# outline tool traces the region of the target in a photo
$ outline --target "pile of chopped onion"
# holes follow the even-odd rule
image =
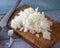
[[[39,37],[39,33],[42,32],[43,34],[43,38],[45,39],[49,39],[50,41],[50,35],[51,33],[47,31],[50,31],[51,30],[50,27],[52,24],[53,23],[48,20],[46,19],[48,18],[45,18],[44,12],[38,12],[38,8],[34,9],[30,7],[24,10],[25,11],[20,11],[18,14],[19,16],[16,15],[15,17],[11,22],[11,27],[15,29],[19,28],[21,32],[22,31],[24,30],[24,32],[27,32],[29,29],[29,32],[33,34],[36,33],[38,34],[35,36]],[[45,34],[46,31],[46,36]]]

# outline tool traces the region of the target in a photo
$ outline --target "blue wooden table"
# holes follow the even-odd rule
[[[39,11],[44,11],[46,15],[54,19],[59,22],[60,22],[60,0],[22,0],[18,7],[23,5],[26,4],[27,4],[35,8],[38,7],[39,7]],[[16,1],[17,0],[0,0],[0,17],[5,15],[10,9],[14,4]],[[14,36],[13,37],[15,40],[12,46],[10,47],[13,48],[32,48],[32,46],[31,46],[20,37],[16,34],[14,32]],[[0,48],[8,48],[6,44],[9,40],[8,41],[9,38],[7,34],[7,31],[10,29],[6,27],[4,27],[0,33]],[[59,41],[51,48],[60,48],[60,41]]]

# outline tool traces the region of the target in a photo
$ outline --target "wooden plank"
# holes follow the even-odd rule
[[[41,48],[39,47],[44,48],[51,48],[54,44],[54,43],[58,42],[56,41],[60,39],[60,23],[59,23],[56,21],[47,16],[46,17],[47,19],[53,23],[53,25],[51,27],[52,31],[51,32],[51,40],[49,40],[43,39],[42,34],[40,34],[40,38],[38,38],[34,35],[33,35],[29,32],[20,32],[17,28],[16,30],[12,28],[10,25],[11,20],[16,16],[14,15],[18,15],[17,14],[20,10],[24,10],[24,9],[29,7],[29,5],[25,5],[17,9],[14,13],[10,18],[8,21],[8,23],[7,23],[9,27],[13,29],[14,30],[15,30],[15,32],[19,35],[23,37],[23,39],[24,39],[32,45],[36,47],[37,48]]]

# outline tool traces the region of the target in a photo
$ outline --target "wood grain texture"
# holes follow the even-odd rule
[[[34,35],[33,35],[29,32],[20,32],[17,28],[16,30],[11,27],[10,24],[11,20],[16,16],[14,15],[18,15],[16,14],[21,10],[23,10],[29,7],[29,5],[24,5],[20,7],[19,7],[13,14],[8,21],[7,26],[8,24],[8,27],[12,28],[18,35],[22,36],[23,40],[24,39],[33,46],[37,48],[41,48],[39,47],[44,48],[51,48],[54,44],[55,43],[59,40],[60,40],[60,23],[59,23],[56,21],[47,16],[46,17],[47,19],[53,23],[53,25],[51,27],[52,31],[51,32],[51,40],[49,40],[43,39],[41,32],[40,34],[40,38],[37,38],[34,33]]]

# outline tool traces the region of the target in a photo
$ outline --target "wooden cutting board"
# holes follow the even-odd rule
[[[18,15],[16,14],[21,10],[23,10],[29,7],[29,5],[24,5],[20,7],[19,7],[13,14],[8,21],[7,25],[8,23],[8,27],[12,28],[18,35],[22,36],[23,40],[24,39],[33,46],[35,46],[35,48],[41,48],[39,47],[44,48],[51,48],[59,39],[60,41],[60,23],[54,20],[47,16],[45,17],[53,23],[53,25],[51,27],[52,31],[51,32],[51,40],[49,40],[43,39],[41,32],[40,34],[40,38],[37,38],[34,33],[34,35],[33,35],[29,32],[20,32],[17,28],[16,30],[11,27],[10,24],[11,20],[16,16],[14,15]]]

